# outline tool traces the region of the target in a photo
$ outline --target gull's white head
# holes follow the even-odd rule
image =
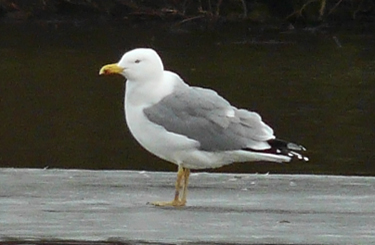
[[[117,63],[106,65],[101,68],[99,73],[100,75],[119,74],[123,76],[130,81],[139,82],[157,78],[163,74],[164,67],[161,59],[157,53],[153,49],[143,48],[138,48],[127,52],[123,55],[119,62]]]

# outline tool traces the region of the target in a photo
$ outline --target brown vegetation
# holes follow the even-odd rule
[[[209,20],[213,22],[220,20],[233,22],[237,21],[272,22],[313,23],[325,21],[344,21],[359,20],[369,22],[375,21],[375,0],[166,0],[162,1],[148,0],[32,0],[0,0],[0,20],[24,20],[37,19],[60,20],[79,19],[95,19],[99,18],[113,20],[130,20],[141,21],[145,20],[168,21],[177,21],[183,23],[192,21]]]

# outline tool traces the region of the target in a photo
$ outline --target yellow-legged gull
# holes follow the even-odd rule
[[[174,201],[168,202],[153,202],[152,204],[159,206],[182,206],[186,205],[187,186],[190,173],[190,169],[200,169],[215,168],[235,162],[265,161],[280,162],[288,162],[294,157],[307,161],[308,159],[297,152],[306,150],[302,146],[292,143],[276,139],[271,128],[265,124],[257,113],[242,109],[237,109],[213,90],[189,86],[175,73],[164,70],[162,60],[153,49],[139,48],[126,52],[118,63],[102,66],[99,75],[120,74],[126,78],[125,109],[126,121],[131,133],[140,144],[150,152],[163,159],[178,165],[178,169]]]

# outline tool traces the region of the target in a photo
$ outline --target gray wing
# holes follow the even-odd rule
[[[212,90],[195,87],[188,87],[176,91],[162,99],[159,103],[144,109],[144,113],[150,121],[163,127],[168,131],[186,136],[199,142],[201,150],[210,151],[220,151],[246,149],[262,150],[271,148],[267,141],[274,138],[273,131],[269,126],[262,122],[261,118],[257,113],[235,108],[227,101]]]

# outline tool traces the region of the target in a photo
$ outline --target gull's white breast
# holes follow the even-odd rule
[[[186,159],[181,155],[185,155],[190,151],[195,150],[199,147],[199,143],[182,135],[177,134],[166,131],[164,127],[158,125],[148,120],[143,111],[146,108],[157,103],[163,98],[173,92],[173,89],[177,82],[183,82],[175,73],[165,72],[161,80],[157,81],[142,82],[127,81],[125,95],[125,113],[126,121],[131,133],[140,144],[146,149],[157,156],[168,161],[178,164],[182,163]]]

